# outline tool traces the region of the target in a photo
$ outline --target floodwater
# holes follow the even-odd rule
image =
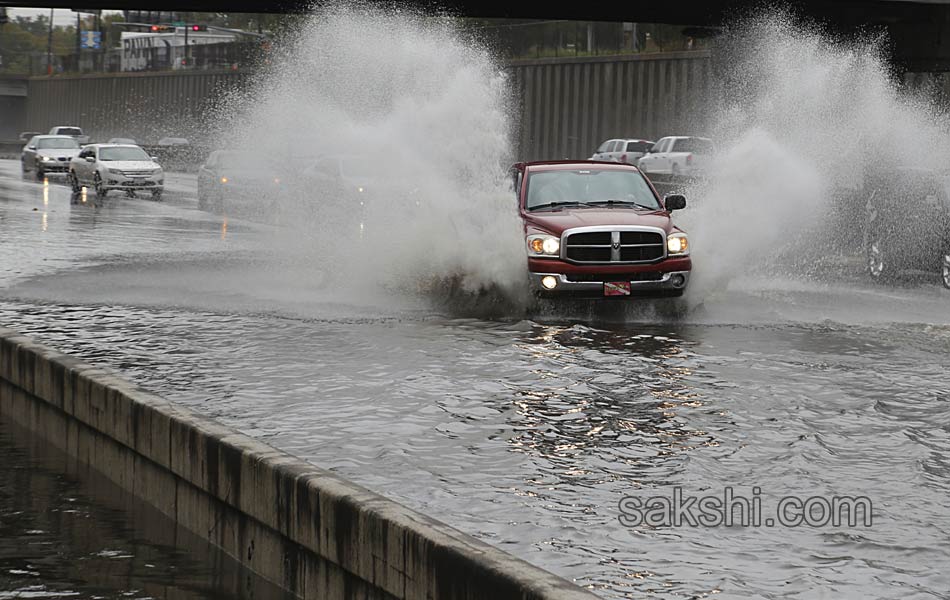
[[[238,563],[188,532],[178,529],[172,522],[147,505],[136,501],[103,477],[77,471],[75,464],[28,432],[0,418],[0,595],[1,599],[32,598],[42,599],[175,598],[194,600],[218,600],[246,598],[289,600],[290,596],[240,567]]]
[[[187,181],[164,202],[116,197],[101,207],[70,205],[67,189],[19,181],[10,162],[0,166],[0,225],[3,229],[0,322],[59,349],[116,371],[140,385],[374,490],[608,597],[950,598],[950,510],[946,502],[950,488],[950,295],[927,273],[908,277],[890,287],[865,282],[858,256],[835,255],[812,278],[738,278],[678,320],[659,319],[648,309],[617,313],[520,315],[488,320],[457,314],[434,302],[374,289],[340,291],[324,283],[320,264],[267,251],[272,226],[198,211]],[[675,523],[656,512],[651,523],[639,523],[635,508],[651,497],[672,501],[674,495],[724,497],[739,496],[734,525]],[[838,499],[856,499],[871,517],[836,523],[822,515]],[[811,499],[808,519],[793,509]],[[760,517],[743,522],[743,505]]]

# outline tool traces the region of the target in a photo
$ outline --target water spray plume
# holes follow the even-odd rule
[[[680,217],[693,235],[695,271],[691,296],[695,301],[726,287],[736,278],[752,273],[778,279],[811,275],[819,259],[843,249],[835,245],[860,243],[862,197],[870,176],[895,166],[907,165],[944,170],[950,156],[948,117],[927,98],[910,94],[895,81],[885,57],[886,38],[870,35],[858,40],[840,41],[812,25],[800,23],[787,13],[762,12],[728,27],[714,51],[718,88],[713,92],[710,131],[721,147],[706,181],[691,188],[692,207]]]
[[[514,116],[507,77],[486,49],[464,41],[450,20],[349,4],[318,7],[286,45],[270,70],[246,92],[230,97],[215,121],[225,124],[218,138],[218,147],[252,149],[255,155],[289,168],[281,178],[293,192],[280,200],[295,216],[296,234],[275,237],[275,250],[308,254],[336,286],[354,286],[370,281],[392,291],[452,279],[471,292],[494,286],[514,292],[522,287],[526,266],[516,202],[506,170],[514,160],[510,151]],[[351,190],[325,187],[312,166],[322,158],[341,157],[354,176]]]

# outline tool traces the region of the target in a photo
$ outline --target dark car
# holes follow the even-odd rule
[[[209,154],[197,172],[198,209],[209,211],[224,211],[254,214],[273,211],[284,191],[285,185],[281,177],[282,173],[270,162],[255,153],[229,150],[215,150]]]
[[[865,209],[864,242],[867,273],[875,280],[891,280],[902,272],[913,271],[939,272],[944,286],[950,290],[950,195],[948,191],[949,177],[930,169],[915,167],[898,167],[884,171],[878,171],[869,182]]]

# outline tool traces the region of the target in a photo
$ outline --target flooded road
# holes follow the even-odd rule
[[[926,277],[910,278],[891,288],[866,283],[854,257],[834,257],[817,279],[738,279],[706,297],[682,320],[657,319],[649,307],[622,314],[550,312],[484,321],[454,313],[431,299],[365,285],[334,287],[313,254],[286,250],[306,246],[305,231],[199,212],[187,178],[161,202],[110,196],[105,206],[71,205],[66,187],[19,181],[16,162],[0,162],[0,322],[56,348],[107,367],[154,391],[417,509],[608,597],[948,598],[950,550],[950,376],[950,293]],[[657,513],[651,524],[637,522],[635,509],[651,497],[672,500],[675,495],[733,499],[734,526],[677,524]],[[841,497],[867,500],[873,520],[836,525],[818,513]],[[760,513],[762,523],[742,523],[743,510]],[[807,520],[794,509],[812,499]]]

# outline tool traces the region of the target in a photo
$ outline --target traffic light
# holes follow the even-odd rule
[[[189,26],[188,26],[191,31],[206,31],[208,30],[207,25],[204,25],[194,24]]]
[[[167,25],[150,25],[150,32],[163,33],[175,32],[175,27]]]

